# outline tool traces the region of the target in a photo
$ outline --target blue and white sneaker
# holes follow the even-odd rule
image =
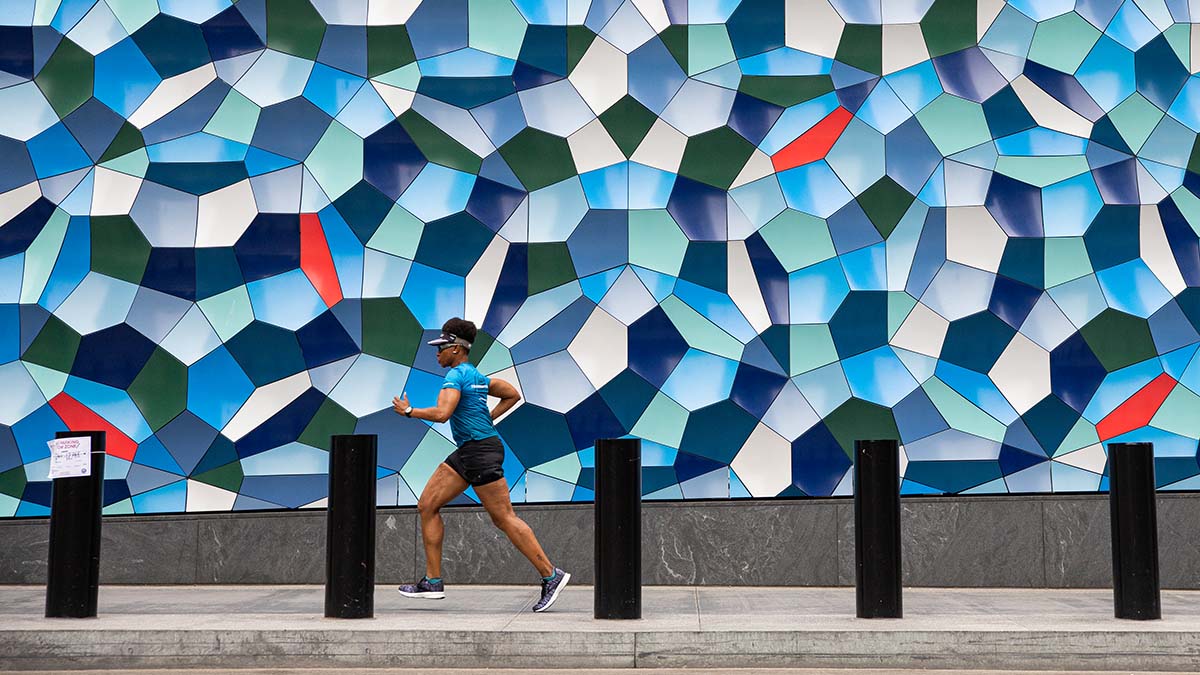
[[[542,612],[548,609],[557,599],[561,591],[566,587],[569,582],[571,575],[558,568],[555,568],[553,578],[548,581],[543,580],[541,596],[539,600],[533,607],[533,612]]]
[[[444,582],[440,581],[436,582],[430,582],[427,578],[423,578],[415,584],[407,584],[399,586],[398,590],[401,595],[409,598],[432,599],[444,599],[445,595],[444,588]]]

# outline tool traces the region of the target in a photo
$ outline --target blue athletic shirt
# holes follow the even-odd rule
[[[450,370],[441,388],[452,388],[461,391],[461,398],[449,421],[456,446],[460,446],[468,441],[477,440],[499,436],[492,422],[487,400],[490,379],[482,374],[470,363],[462,363]]]

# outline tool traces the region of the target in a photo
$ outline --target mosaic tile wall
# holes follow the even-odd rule
[[[419,406],[433,404],[443,375],[423,343],[448,316],[465,315],[483,328],[471,358],[483,371],[519,384],[525,402],[500,422],[513,501],[588,501],[592,496],[595,438],[631,434],[643,439],[647,499],[729,498],[848,494],[854,437],[900,437],[905,494],[1105,491],[1106,441],[1154,441],[1160,487],[1200,489],[1200,332],[1200,2],[1185,0],[55,0],[4,0],[0,16],[0,518],[48,513],[47,440],[59,429],[107,429],[106,513],[211,511],[322,506],[330,433],[378,433],[380,504],[410,504],[451,446],[447,429],[394,415],[390,397],[405,390]]]

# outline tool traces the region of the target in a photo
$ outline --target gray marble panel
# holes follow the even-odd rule
[[[996,499],[978,497],[961,500],[904,500],[901,516],[904,584],[911,586],[988,587],[1039,587],[1045,584],[1041,503],[1025,499]]]
[[[376,546],[376,583],[389,585],[412,582],[416,568],[417,526],[417,514],[413,508],[402,510],[381,511],[377,515]]]
[[[447,583],[506,584],[537,583],[539,577],[529,562],[492,523],[483,507],[450,507],[442,510],[444,528],[442,574]],[[570,507],[519,506],[514,510],[531,528],[546,554],[555,565],[570,572],[577,583],[591,583],[593,546],[592,508],[590,504]],[[425,552],[418,533],[416,549],[416,578],[425,573]]]
[[[1157,517],[1159,536],[1160,582],[1163,588],[1176,589],[1191,589],[1200,588],[1200,495],[1163,495],[1159,497]]]
[[[1109,504],[1106,496],[1041,500],[1044,512],[1044,534],[1046,586],[1054,588],[1099,588],[1112,587],[1111,537]]]
[[[855,557],[856,548],[855,544],[854,507],[852,502],[847,501],[837,504],[838,550],[838,573],[837,584],[844,586],[854,586],[856,582]]]
[[[103,520],[100,562],[100,582],[122,584],[193,584],[197,582],[197,541],[199,521],[189,518],[149,519],[108,518]]]
[[[45,584],[47,579],[47,559],[49,547],[49,519],[32,519],[0,522],[0,584]]]
[[[785,585],[835,585],[837,578],[837,540],[836,505],[832,503],[790,502],[777,504],[715,503],[693,504],[653,504],[644,506],[642,549],[643,581],[648,584]]]
[[[197,575],[199,583],[256,583],[301,584],[324,583],[326,524],[324,513],[284,513],[230,518],[213,517],[199,521]]]

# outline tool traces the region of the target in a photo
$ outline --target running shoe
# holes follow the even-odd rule
[[[555,567],[553,578],[548,581],[543,580],[541,596],[539,600],[533,607],[533,612],[542,612],[548,609],[557,599],[560,593],[567,585],[571,577],[571,575]]]
[[[427,599],[444,599],[445,595],[444,588],[444,583],[441,581],[434,583],[423,577],[420,581],[415,584],[409,584],[401,585],[398,589],[399,593],[405,597]]]

